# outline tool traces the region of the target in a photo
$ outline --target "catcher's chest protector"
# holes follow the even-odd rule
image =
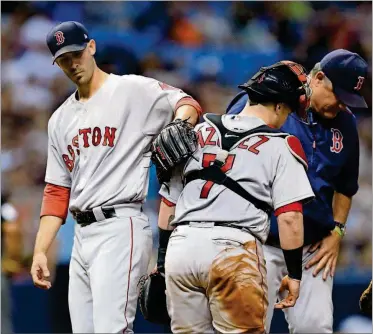
[[[265,125],[259,126],[247,131],[241,132],[232,131],[226,128],[223,124],[221,116],[213,114],[206,114],[204,117],[209,124],[213,126],[220,135],[221,151],[216,155],[215,160],[211,165],[200,170],[195,170],[187,174],[183,182],[186,184],[195,180],[200,179],[213,182],[217,184],[223,185],[251,203],[257,208],[266,212],[269,216],[274,209],[267,203],[257,198],[251,194],[236,181],[227,175],[222,170],[222,168],[225,163],[228,156],[228,152],[234,148],[238,143],[246,138],[260,133],[261,134],[269,136],[274,135],[282,137],[288,136],[288,134],[279,132],[279,130],[271,128]]]
[[[244,132],[238,132],[232,131],[226,128],[223,124],[221,115],[211,114],[205,114],[204,117],[207,122],[214,126],[216,130],[220,133],[221,143],[221,147],[223,150],[230,151],[233,146],[244,138],[251,135],[260,134],[268,135],[269,136],[274,134],[284,138],[290,135],[281,131],[277,129],[272,128],[266,125],[263,125],[249,130]]]

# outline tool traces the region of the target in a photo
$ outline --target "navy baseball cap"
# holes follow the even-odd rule
[[[347,50],[342,49],[338,49],[327,54],[320,62],[321,69],[333,84],[333,90],[340,101],[349,107],[360,108],[368,108],[367,104],[360,92],[361,89],[364,82],[367,78],[368,66],[364,59],[356,53],[353,53]]]
[[[59,24],[52,29],[47,35],[46,40],[48,47],[52,54],[54,63],[57,58],[63,54],[68,52],[81,51],[85,49],[90,39],[89,35],[87,30],[81,23],[73,21],[68,21]]]

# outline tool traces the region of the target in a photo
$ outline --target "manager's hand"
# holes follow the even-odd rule
[[[316,267],[313,272],[313,276],[316,277],[323,268],[325,268],[322,276],[325,281],[330,273],[330,277],[334,277],[341,242],[342,238],[337,232],[333,230],[330,235],[326,236],[323,240],[311,246],[309,252],[313,252],[317,249],[316,254],[309,260],[305,266],[306,270],[310,268],[316,264]]]

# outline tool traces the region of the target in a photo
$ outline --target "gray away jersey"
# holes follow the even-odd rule
[[[199,140],[199,145],[194,157],[198,160],[190,159],[182,172],[175,174],[168,185],[169,191],[166,186],[162,186],[160,194],[169,201],[176,204],[176,210],[173,225],[183,222],[196,221],[223,221],[231,222],[248,227],[256,236],[264,242],[268,236],[269,228],[269,218],[267,214],[223,185],[215,184],[211,181],[197,180],[190,182],[183,188],[181,174],[185,175],[194,170],[209,166],[221,148],[221,141],[220,134],[212,123],[205,118],[206,122],[196,126]],[[222,170],[255,197],[269,204],[275,210],[287,204],[312,198],[314,195],[306,174],[304,167],[294,156],[287,145],[287,140],[275,134],[265,135],[255,134],[244,138],[231,149]],[[260,118],[237,115],[223,115],[222,119],[223,125],[231,131],[244,132],[265,124]],[[233,135],[230,131],[227,135]]]
[[[143,201],[147,194],[150,162],[150,144],[154,136],[158,134],[173,118],[175,108],[180,99],[189,96],[180,90],[147,77],[132,75],[119,76],[111,74],[100,89],[86,102],[77,101],[73,93],[53,114],[48,125],[49,145],[48,158],[45,181],[52,184],[71,188],[70,199],[70,210],[85,210],[100,206],[107,206],[134,201]]]

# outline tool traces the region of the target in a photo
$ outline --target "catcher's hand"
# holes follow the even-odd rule
[[[372,281],[371,281],[368,287],[362,294],[359,302],[361,312],[367,315],[372,316]]]
[[[300,285],[300,281],[293,279],[292,280],[289,276],[285,276],[282,280],[281,285],[279,290],[280,294],[286,290],[288,291],[288,294],[285,299],[277,303],[273,306],[277,309],[282,309],[294,306],[299,296]]]
[[[145,319],[153,323],[162,324],[170,324],[170,318],[168,314],[166,302],[166,287],[164,274],[157,271],[150,274],[151,275],[146,275],[140,278],[138,285],[139,294],[138,301],[140,308],[141,312]]]
[[[160,183],[162,183],[170,181],[172,170],[177,166],[187,161],[188,158],[193,155],[197,148],[197,136],[192,125],[185,120],[177,119],[166,126],[155,139],[152,144],[151,149],[152,154],[151,157],[152,162],[156,165],[157,176]]]

